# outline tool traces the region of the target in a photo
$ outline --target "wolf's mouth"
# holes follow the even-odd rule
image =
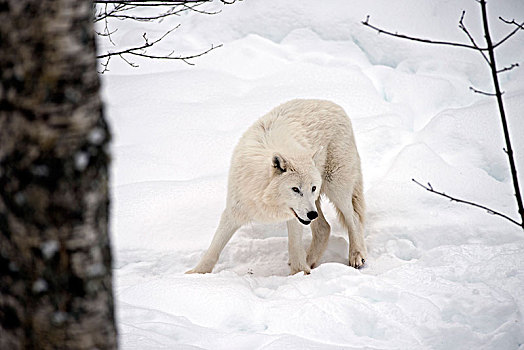
[[[290,208],[294,214],[297,219],[298,219],[301,224],[302,222],[302,224],[307,226],[308,225],[312,222],[308,220],[307,221],[300,218],[294,210],[295,209]]]

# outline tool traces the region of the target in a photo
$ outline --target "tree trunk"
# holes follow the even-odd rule
[[[0,349],[116,349],[116,331],[114,321],[110,246],[108,236],[108,153],[109,132],[103,116],[102,105],[98,94],[99,86],[96,64],[91,2],[84,0],[0,0],[0,296]]]

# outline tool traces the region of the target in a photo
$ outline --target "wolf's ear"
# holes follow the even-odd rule
[[[277,153],[275,153],[272,158],[272,163],[273,167],[277,173],[283,173],[287,171],[287,162],[283,156]]]
[[[322,158],[324,148],[325,147],[321,146],[313,153],[312,157],[313,161],[316,164],[314,165],[318,165],[320,161]]]

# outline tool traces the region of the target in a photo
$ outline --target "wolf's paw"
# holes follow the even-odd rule
[[[352,249],[349,254],[349,265],[353,267],[358,269],[362,267],[364,264],[366,260],[366,255],[365,253],[358,250],[353,251]]]
[[[211,272],[212,271],[208,271],[200,270],[196,268],[189,270],[184,273],[187,274],[198,274],[196,273],[202,274]]]
[[[214,264],[212,263],[204,263],[200,262],[196,267],[192,269],[185,272],[185,274],[194,274],[198,273],[200,274],[209,273],[213,270]]]
[[[297,273],[302,272],[306,275],[310,274],[311,270],[308,264],[304,261],[305,262],[297,262],[293,263],[293,262],[290,263],[291,275],[293,275]]]
[[[312,269],[318,266],[318,262],[319,258],[320,257],[311,255],[308,253],[306,260],[308,266]]]

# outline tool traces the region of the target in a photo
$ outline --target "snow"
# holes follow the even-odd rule
[[[479,209],[449,201],[417,186],[412,179],[458,197],[478,202],[518,219],[511,180],[495,99],[470,92],[470,86],[490,92],[490,74],[480,54],[459,48],[428,46],[379,35],[359,23],[370,15],[370,22],[394,31],[430,38],[469,42],[457,25],[464,8],[466,26],[482,42],[477,1],[322,1],[243,1],[226,6],[214,1],[208,8],[222,11],[214,16],[190,14],[155,25],[120,22],[114,40],[126,46],[141,42],[141,34],[147,30],[152,38],[180,23],[181,27],[165,39],[164,50],[196,53],[222,42],[224,46],[192,61],[193,67],[178,61],[132,60],[141,66],[135,69],[115,58],[102,78],[107,118],[113,131],[112,204],[111,222],[117,315],[121,349],[524,349],[524,233],[514,224]],[[228,166],[233,148],[245,129],[273,107],[292,98],[325,98],[342,105],[352,118],[363,167],[368,214],[366,233],[369,255],[364,269],[356,270],[347,266],[348,237],[336,221],[333,207],[326,201],[322,204],[333,233],[320,266],[309,275],[289,275],[286,224],[249,224],[240,229],[225,248],[212,275],[184,275],[184,271],[194,267],[209,244],[225,204]],[[521,67],[500,75],[521,184],[524,172],[524,74]],[[499,39],[511,28],[496,18],[524,20],[524,1],[489,2],[492,35]],[[516,35],[496,52],[500,68],[524,58],[524,34]],[[304,245],[312,241],[309,229],[304,229]],[[105,135],[92,134],[93,144]]]

